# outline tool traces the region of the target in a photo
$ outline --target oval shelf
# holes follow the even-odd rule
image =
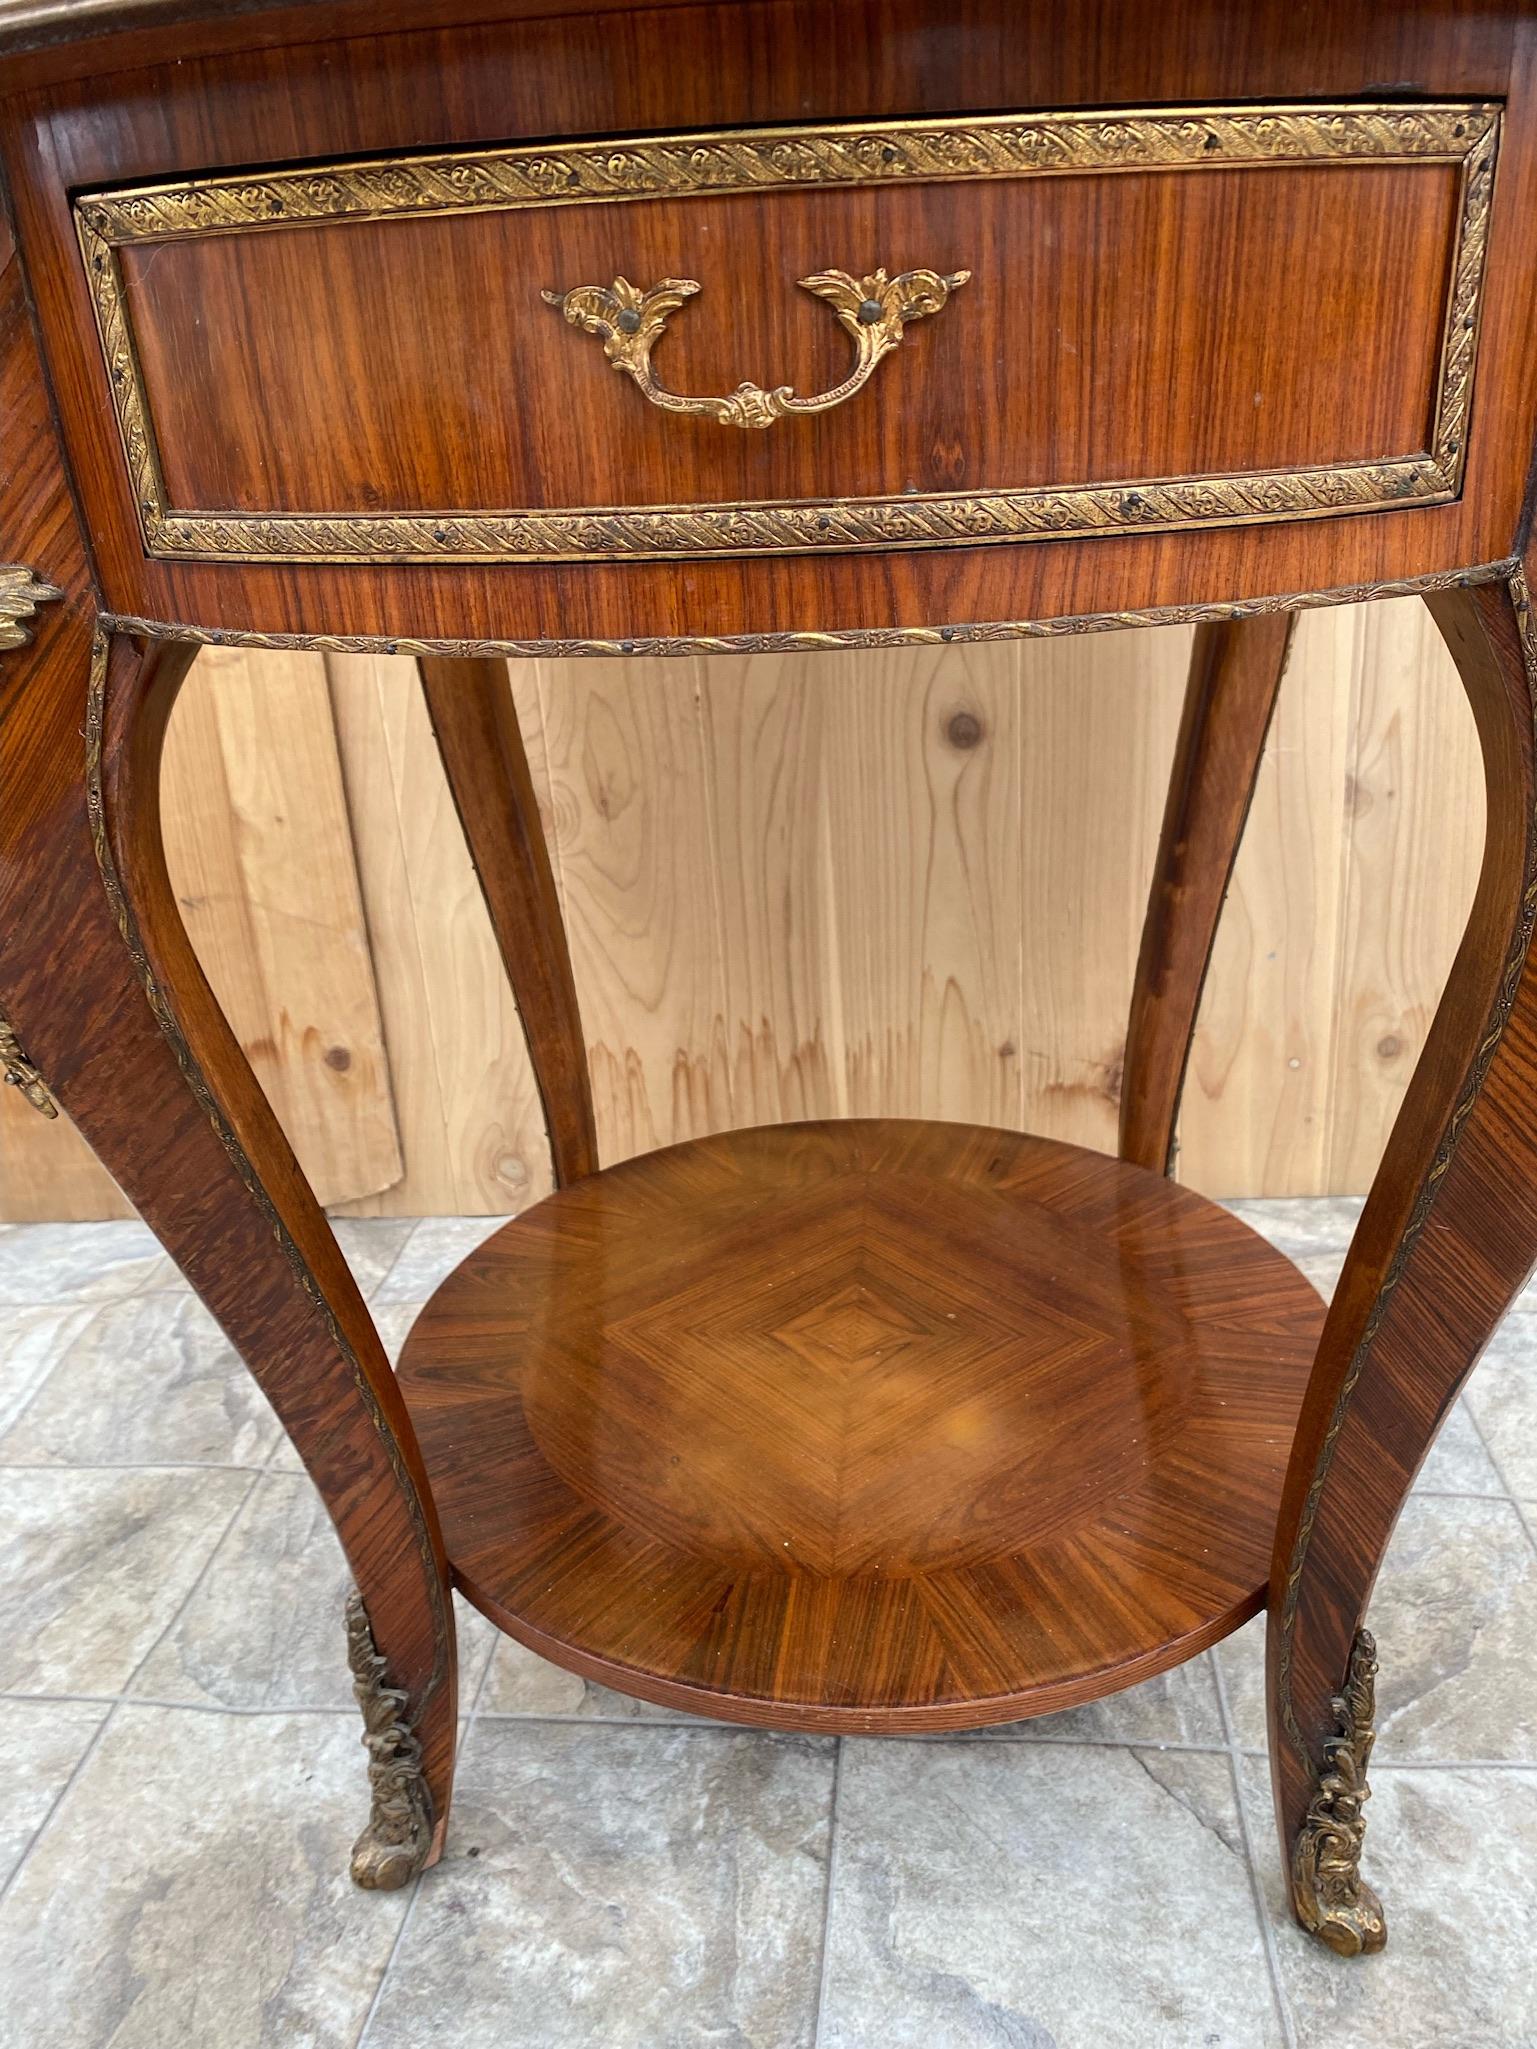
[[[570,1670],[651,1701],[732,1720],[819,1730],[941,1729],[1017,1719],[1093,1699],[1174,1665],[1232,1630],[1262,1605],[1281,1482],[1324,1305],[1292,1264],[1217,1205],[1136,1167],[1059,1143],[950,1123],[851,1121],[747,1130],[688,1143],[613,1167],[548,1198],[484,1243],[439,1289],[408,1336],[399,1375],[422,1444],[457,1584],[506,1632]]]

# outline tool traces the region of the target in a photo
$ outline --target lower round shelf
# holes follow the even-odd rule
[[[1215,1204],[1144,1171],[1070,1146],[965,1125],[853,1120],[750,1130],[688,1143],[608,1169],[542,1202],[481,1246],[439,1289],[410,1333],[400,1366],[459,1585],[505,1631],[563,1666],[651,1701],[734,1720],[823,1730],[941,1729],[1023,1718],[1100,1696],[1179,1662],[1236,1627],[1261,1605],[1282,1478],[1324,1305],[1292,1264]]]

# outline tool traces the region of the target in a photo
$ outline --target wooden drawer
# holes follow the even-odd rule
[[[569,559],[910,547],[1305,517],[1449,500],[1461,489],[1500,110],[1440,103],[1054,114],[589,142],[291,168],[84,196],[75,209],[148,552],[162,556],[289,559]]]

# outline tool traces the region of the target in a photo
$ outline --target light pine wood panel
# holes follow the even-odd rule
[[[1120,1082],[1133,977],[1192,638],[1187,629],[1160,630],[1020,645],[1022,829],[1019,843],[1024,921],[1019,940],[1023,986],[1021,1039],[1024,1127],[1050,1136],[1113,1153],[1116,1146]]]
[[[723,913],[710,820],[710,793],[702,726],[702,664],[664,660],[648,664],[585,660],[535,665],[531,696],[520,690],[520,714],[537,702],[541,734],[527,734],[531,759],[542,755],[554,832],[553,855],[589,1050],[595,1113],[603,1158],[613,1160],[732,1125],[731,1059],[726,1024]]]
[[[1479,748],[1473,718],[1444,644],[1423,604],[1399,600],[1350,613],[1352,701],[1347,731],[1338,936],[1327,1131],[1327,1184],[1342,1192],[1366,1186],[1410,1078],[1474,894],[1484,841],[1485,810]]]
[[[0,1089],[0,1223],[96,1220],[132,1216],[135,1212],[62,1112],[56,1120],[45,1119],[23,1100],[18,1090]]]
[[[1351,616],[1343,612],[1317,612],[1301,618],[1211,963],[1187,1077],[1179,1135],[1178,1176],[1210,1194],[1301,1194],[1328,1190],[1328,1120],[1338,952],[1340,863],[1347,824],[1344,796],[1355,649]]]
[[[514,663],[511,678],[569,927],[606,1160],[735,1124],[879,1112],[979,1119],[1111,1149],[1130,984],[1191,636],[1169,629],[1006,646],[692,661]],[[412,664],[380,658],[233,657],[217,728],[208,691],[186,691],[172,841],[186,877],[190,924],[276,1098],[312,1127],[324,1191],[360,1147],[354,1111],[307,1039],[255,1023],[240,975],[275,993],[311,987],[335,934],[292,911],[317,867],[359,879],[403,1164],[391,1184],[345,1206],[369,1214],[515,1211],[549,1187],[548,1156],[521,1032],[431,740]],[[1407,602],[1304,615],[1218,941],[1187,1082],[1178,1173],[1208,1192],[1288,1194],[1365,1188],[1421,1043],[1467,912],[1482,835],[1482,797],[1469,714],[1424,608]],[[70,1133],[3,1103],[0,1203],[6,1216],[111,1214],[122,1202]],[[283,731],[331,733],[327,696],[347,799],[326,798],[300,838],[270,790],[274,705],[285,704]],[[259,906],[285,910],[258,932]]]
[[[848,1065],[843,1058],[845,985],[854,958],[865,959],[859,933],[841,928],[832,854],[833,819],[839,805],[844,770],[833,754],[837,664],[809,656],[702,663],[697,680],[701,713],[708,828],[720,937],[724,1026],[731,1121],[740,1125],[849,1115]]]
[[[370,954],[323,670],[314,657],[209,649],[200,654],[171,715],[161,777],[167,866],[188,933],[228,1019],[317,1192],[327,1204],[383,1190],[399,1179],[402,1168]],[[0,1214],[10,1220],[130,1215],[126,1201],[66,1122],[17,1117],[26,1106],[6,1102],[0,1132]]]
[[[536,1199],[550,1187],[549,1156],[522,1031],[436,750],[413,662],[380,657],[329,657],[326,667],[366,908],[404,1156],[404,1172],[385,1193],[344,1206],[350,1215],[506,1213]]]
[[[914,1115],[1018,1125],[1020,1113],[1021,955],[1020,836],[1020,689],[1015,650],[977,648],[960,651],[924,649],[865,654],[831,685],[836,783],[829,791],[829,843],[840,943],[845,1069],[850,1111],[857,1115]]]
[[[373,973],[324,675],[309,657],[210,649],[200,655],[176,705],[167,735],[162,781],[165,857],[190,939],[229,1020],[322,1202],[332,1203],[382,1190],[399,1178],[402,1167]]]

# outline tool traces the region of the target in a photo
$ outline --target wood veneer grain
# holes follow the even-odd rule
[[[1065,1146],[971,1126],[853,1120],[729,1133],[650,1154],[562,1190],[501,1231],[458,1269],[417,1320],[401,1356],[401,1384],[425,1453],[457,1584],[503,1628],[561,1664],[663,1704],[775,1726],[855,1731],[961,1727],[1060,1710],[1161,1670],[1229,1631],[1257,1608],[1292,1424],[1323,1309],[1296,1269],[1223,1210],[1144,1171]]]

